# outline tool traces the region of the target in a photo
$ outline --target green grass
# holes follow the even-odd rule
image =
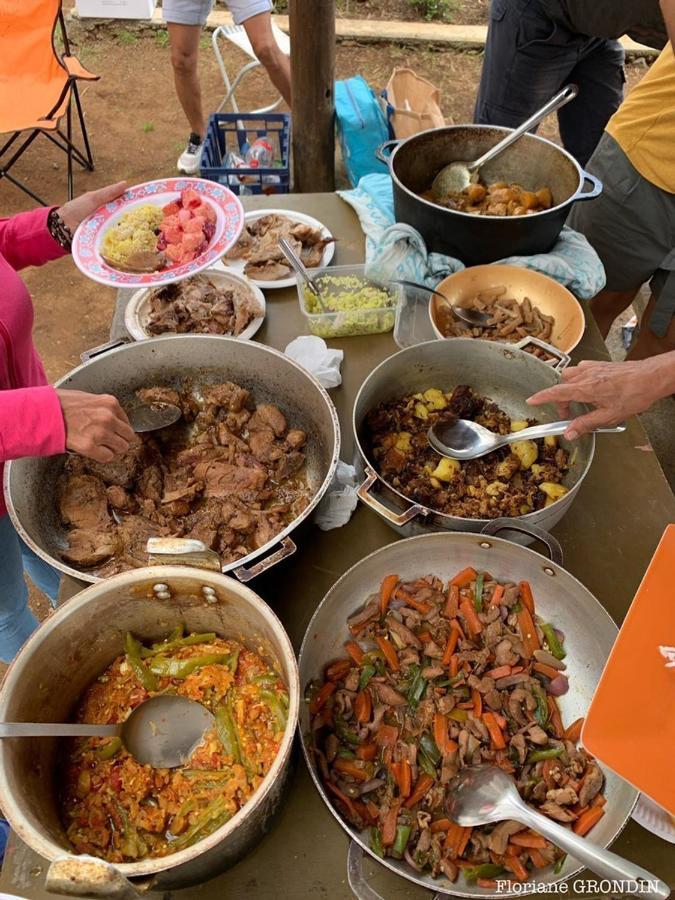
[[[160,30],[155,33],[154,38],[155,43],[161,48],[167,48],[169,44],[169,35],[167,30]]]
[[[124,30],[119,33],[118,40],[120,44],[127,45],[132,45],[138,42],[138,34],[128,30]]]
[[[412,7],[418,12],[428,21],[450,21],[452,17],[452,13],[458,8],[458,4],[457,0],[409,0]]]
[[[143,124],[143,130],[145,134],[150,133],[154,131],[155,127],[153,123],[151,122],[147,122]]]

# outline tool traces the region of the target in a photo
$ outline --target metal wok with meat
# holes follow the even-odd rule
[[[367,828],[371,850],[380,857],[402,860],[415,872],[456,881],[461,869],[467,882],[494,889],[498,880],[524,881],[549,866],[561,869],[565,856],[547,840],[513,820],[475,828],[461,828],[448,820],[445,801],[449,783],[462,767],[484,763],[496,765],[513,775],[523,798],[546,815],[570,827],[577,834],[585,836],[604,815],[603,774],[594,759],[577,746],[583,719],[564,725],[556,698],[567,691],[564,635],[538,617],[530,582],[498,581],[487,572],[466,567],[447,583],[432,575],[403,582],[394,574],[384,577],[378,589],[346,622],[343,656],[324,667],[323,678],[308,687],[312,748],[323,784],[341,815],[362,833]]]
[[[61,521],[67,528],[68,546],[60,552],[63,560],[103,577],[147,564],[146,543],[152,535],[199,539],[219,554],[223,563],[239,560],[283,531],[305,509],[312,495],[304,473],[306,433],[290,424],[276,405],[256,402],[251,392],[232,381],[195,388],[186,386],[180,391],[164,387],[150,387],[136,392],[143,403],[168,402],[182,409],[182,419],[172,427],[142,436],[123,458],[105,466],[77,456],[70,456],[58,481],[58,508]]]

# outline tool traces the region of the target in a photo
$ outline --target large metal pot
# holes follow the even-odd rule
[[[299,679],[294,652],[284,628],[272,610],[249,588],[219,573],[173,565],[126,572],[84,590],[46,619],[21,650],[6,676],[0,691],[0,721],[68,722],[82,693],[123,649],[127,630],[144,639],[158,640],[182,622],[192,632],[212,632],[237,639],[258,652],[279,671],[289,691],[289,719],[277,759],[251,799],[226,825],[191,847],[167,857],[116,865],[70,855],[71,848],[60,821],[57,799],[58,779],[55,772],[57,741],[53,739],[6,739],[0,742],[0,803],[16,834],[37,853],[52,863],[47,879],[49,889],[85,896],[130,896],[139,888],[165,891],[203,882],[234,864],[261,839],[282,799],[299,707]],[[170,600],[160,600],[154,587],[159,584],[169,587]]]
[[[327,393],[311,374],[282,353],[263,345],[220,336],[180,335],[122,345],[94,357],[58,381],[56,387],[114,394],[123,404],[132,401],[135,389],[158,384],[179,387],[185,383],[204,384],[231,380],[249,389],[256,401],[276,403],[292,424],[307,432],[306,471],[313,498],[302,514],[265,545],[236,562],[223,565],[222,572],[231,571],[242,581],[248,580],[295,551],[296,546],[289,536],[312,512],[329,486],[339,457],[340,435],[337,413]],[[55,502],[56,480],[64,467],[65,455],[47,458],[25,458],[11,462],[5,469],[5,492],[9,514],[20,535],[37,554],[63,572],[85,581],[96,582],[99,578],[89,571],[76,569],[61,560],[60,551],[66,546],[67,532],[60,522]]]
[[[353,415],[357,470],[364,478],[358,492],[360,499],[400,534],[407,536],[434,531],[480,531],[490,520],[465,518],[434,511],[415,503],[377,474],[370,458],[365,432],[366,415],[382,402],[433,387],[447,390],[460,384],[468,384],[478,393],[488,397],[513,418],[520,419],[535,415],[540,423],[558,420],[553,406],[538,407],[535,413],[524,401],[535,392],[559,383],[558,371],[568,364],[569,356],[545,344],[541,345],[559,357],[555,369],[517,346],[463,338],[449,340],[431,341],[401,350],[376,367],[365,380],[356,398]],[[594,455],[595,437],[591,433],[572,443],[562,440],[561,445],[570,452],[571,464],[563,482],[570,491],[550,506],[521,516],[517,520],[549,530],[559,521],[571,505],[590,466]],[[579,415],[585,410],[580,404],[571,404],[572,415]],[[374,495],[372,489],[377,486],[379,496]]]
[[[498,580],[527,581],[531,584],[540,614],[565,632],[570,691],[559,701],[564,722],[568,723],[585,714],[617,635],[617,627],[602,606],[582,584],[562,568],[562,551],[552,537],[517,520],[499,519],[490,524],[481,536],[464,533],[427,535],[396,542],[378,550],[356,564],[336,582],[319,605],[308,626],[299,655],[300,680],[303,691],[311,681],[321,678],[327,663],[344,656],[344,642],[349,636],[346,619],[363,605],[367,597],[377,591],[383,577],[395,571],[403,581],[434,574],[447,581],[466,566],[488,571]],[[368,830],[360,833],[338,814],[324,786],[311,747],[311,731],[308,707],[303,704],[300,716],[300,731],[305,758],[314,782],[326,805],[353,841],[350,850],[349,881],[358,898],[376,900],[377,896],[360,874],[358,862],[363,851],[394,872],[433,891],[463,897],[510,897],[530,893],[554,892],[552,885],[573,877],[582,866],[568,855],[558,875],[550,868],[537,871],[530,881],[517,885],[518,892],[501,891],[497,893],[461,879],[454,884],[413,871],[405,862],[388,857],[382,860],[370,850]],[[605,848],[617,837],[631,814],[637,795],[636,789],[606,769],[606,814],[593,831],[592,841]],[[546,543],[552,557],[551,562],[534,551],[494,536],[501,530],[524,527]]]
[[[378,157],[386,161],[386,148],[395,145],[389,161],[393,187],[396,220],[411,225],[420,232],[429,250],[444,253],[459,259],[469,266],[493,261],[516,255],[528,255],[549,251],[556,241],[574,202],[599,196],[603,186],[596,177],[584,171],[570,154],[550,141],[537,135],[527,134],[481,169],[481,180],[486,183],[498,181],[515,182],[530,190],[548,186],[552,192],[554,204],[551,209],[530,215],[511,217],[480,216],[444,208],[418,195],[429,189],[434,176],[448,163],[458,160],[475,160],[513,129],[480,125],[459,125],[428,130],[400,142],[389,142],[378,149]],[[584,191],[587,181],[592,187]]]

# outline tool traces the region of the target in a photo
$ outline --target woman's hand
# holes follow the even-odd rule
[[[615,426],[630,416],[643,412],[659,399],[666,396],[675,389],[675,351],[645,360],[633,362],[609,362],[583,361],[577,366],[564,370],[560,384],[539,392],[529,398],[526,403],[534,406],[551,402],[556,404],[562,420],[570,417],[570,402],[583,402],[595,407],[592,411],[576,418],[565,433],[565,437],[572,440],[597,428]]]
[[[66,448],[101,463],[110,462],[128,451],[131,443],[136,442],[136,436],[124,411],[114,396],[93,394],[75,390],[57,389],[66,428]]]
[[[125,190],[128,184],[124,181],[97,190],[88,192],[64,204],[57,211],[63,222],[73,233],[81,222],[103,205],[119,197]]]

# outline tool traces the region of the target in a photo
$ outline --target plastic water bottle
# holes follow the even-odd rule
[[[270,141],[265,137],[261,137],[256,140],[248,149],[245,156],[246,164],[249,168],[268,168],[272,167],[274,160],[274,148]]]

